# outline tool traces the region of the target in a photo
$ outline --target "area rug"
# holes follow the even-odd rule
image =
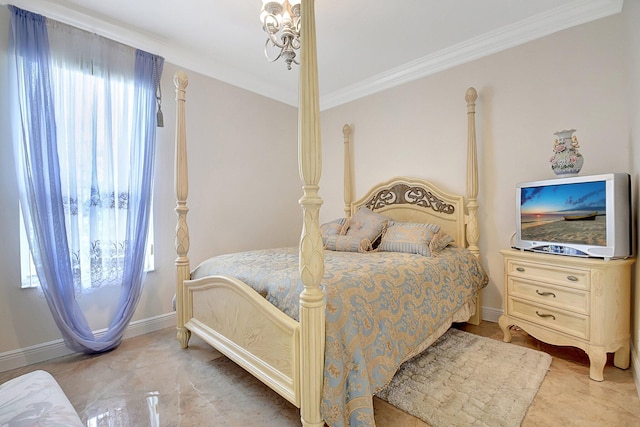
[[[404,363],[389,385],[377,395],[394,406],[424,421],[433,427],[468,426],[520,426],[551,364],[551,356],[542,352],[475,335],[455,329],[450,329],[423,353]]]

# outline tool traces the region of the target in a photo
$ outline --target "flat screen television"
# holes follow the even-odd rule
[[[604,258],[625,258],[632,255],[631,193],[630,175],[625,173],[606,174],[553,179],[521,183],[516,186],[516,232],[514,248],[563,255]]]

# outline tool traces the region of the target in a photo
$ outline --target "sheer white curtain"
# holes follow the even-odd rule
[[[9,52],[14,139],[14,146],[21,207],[30,249],[42,290],[52,315],[69,348],[88,353],[107,351],[118,346],[138,303],[142,289],[145,243],[148,235],[154,167],[156,124],[156,94],[164,58],[118,44],[47,19],[39,15],[9,5],[11,13]],[[106,333],[95,337],[76,299],[78,291],[111,283],[121,285],[120,297]]]
[[[72,259],[75,292],[87,292],[93,288],[120,283],[123,275],[129,179],[130,144],[134,127],[133,116],[135,49],[54,21],[47,22],[51,55],[52,88],[56,114],[61,183],[66,225]]]

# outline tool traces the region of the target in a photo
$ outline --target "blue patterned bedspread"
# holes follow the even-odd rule
[[[326,294],[326,335],[323,398],[321,410],[326,423],[333,426],[374,426],[372,396],[389,382],[402,362],[444,322],[460,309],[473,294],[487,284],[488,278],[475,256],[464,248],[448,247],[434,257],[403,253],[379,252],[360,253],[325,251],[325,271],[323,282]],[[298,248],[284,248],[223,255],[207,260],[192,272],[193,279],[211,275],[230,275],[247,283],[290,317],[298,320],[299,302],[298,298],[303,288],[298,272]]]

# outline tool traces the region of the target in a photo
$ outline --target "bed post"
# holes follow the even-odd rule
[[[350,218],[352,214],[351,209],[351,205],[353,201],[354,187],[352,165],[353,165],[351,155],[351,127],[346,124],[343,126],[344,146],[344,187],[345,217]]]
[[[479,234],[479,230],[477,213],[478,209],[477,197],[478,191],[478,168],[475,117],[475,103],[477,99],[477,92],[475,88],[471,87],[466,90],[465,99],[467,103],[468,127],[467,156],[467,207],[466,228],[467,248],[477,257],[479,257],[480,251],[478,246]],[[479,291],[476,303],[476,313],[470,318],[468,322],[475,325],[479,325],[481,321],[481,294]]]
[[[176,228],[175,246],[177,255],[175,263],[176,269],[176,310],[177,336],[182,348],[187,348],[191,332],[184,327],[185,323],[183,309],[183,281],[190,279],[190,265],[188,254],[190,244],[188,227],[186,217],[189,209],[186,204],[188,193],[188,176],[186,142],[185,111],[185,92],[189,81],[184,71],[178,71],[174,76],[174,84],[176,88],[176,131],[175,154],[175,191],[177,202],[175,210],[178,217]]]
[[[301,399],[300,404],[302,426],[324,427],[324,422],[320,413],[320,405],[322,397],[324,361],[325,329],[325,310],[324,291],[320,286],[324,271],[324,258],[323,245],[319,227],[319,210],[323,201],[318,194],[322,163],[320,129],[314,0],[301,0],[301,59],[300,64],[298,142],[299,168],[300,176],[303,183],[303,195],[299,202],[303,211],[303,225],[300,242],[299,269],[304,289],[300,296],[301,358],[301,372],[300,381]]]

